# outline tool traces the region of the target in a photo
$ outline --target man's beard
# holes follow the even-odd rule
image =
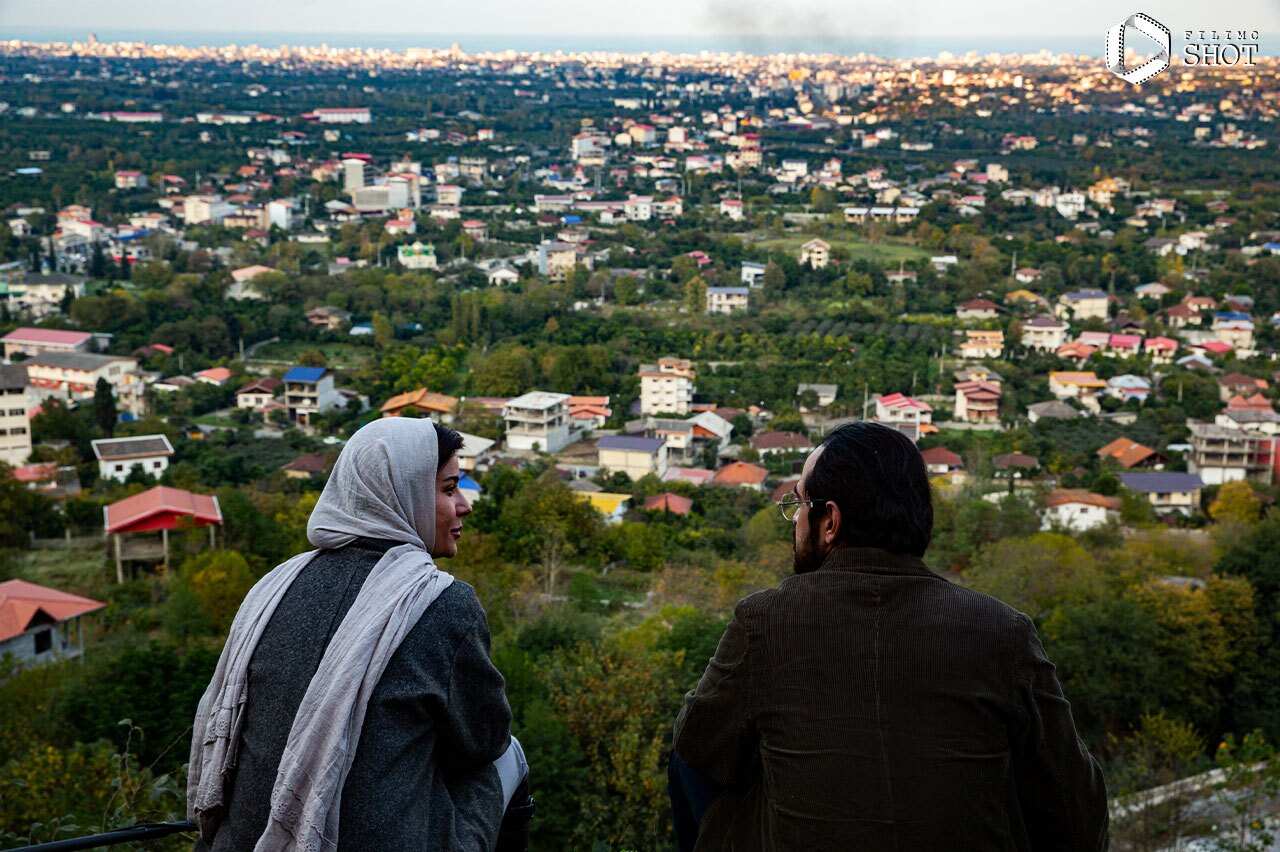
[[[817,532],[810,524],[809,534],[806,538],[805,544],[802,549],[793,538],[793,569],[795,574],[803,574],[817,570],[821,565],[823,559],[816,546]]]

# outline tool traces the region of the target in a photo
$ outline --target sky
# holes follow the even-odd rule
[[[641,35],[751,39],[803,36],[817,41],[880,38],[895,40],[986,37],[1005,40],[1036,36],[1102,37],[1108,27],[1136,11],[1146,12],[1174,30],[1212,27],[1257,29],[1263,33],[1263,55],[1277,55],[1265,41],[1280,35],[1280,0],[1141,0],[1123,0],[1073,0],[1031,4],[1023,0],[647,0],[643,4],[602,2],[598,0],[471,0],[445,3],[432,0],[224,0],[210,3],[187,0],[0,0],[0,39],[19,37],[42,28],[152,32],[318,33],[427,35],[483,33],[526,36]]]

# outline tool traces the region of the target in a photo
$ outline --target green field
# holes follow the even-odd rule
[[[901,261],[911,261],[931,258],[932,252],[912,246],[888,242],[871,243],[857,238],[837,238],[821,237],[834,249],[838,248],[847,251],[852,260],[869,260],[885,265],[897,264]],[[770,251],[781,251],[799,257],[800,247],[816,235],[810,234],[801,234],[770,238],[749,243],[754,247]]]

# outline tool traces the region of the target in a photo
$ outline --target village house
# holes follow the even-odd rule
[[[985,423],[998,423],[1000,403],[1002,398],[1002,389],[998,383],[983,380],[959,381],[955,386],[955,402],[953,419],[962,422]]]
[[[325,331],[336,332],[351,321],[351,313],[338,307],[326,305],[310,309],[305,312],[305,319],[312,325]]]
[[[1152,365],[1163,365],[1172,363],[1178,348],[1178,342],[1170,338],[1161,336],[1146,339],[1143,344],[1144,352],[1151,360]]]
[[[539,273],[554,283],[565,282],[573,271],[576,264],[580,262],[577,244],[555,241],[545,241],[539,244],[537,251],[537,266]],[[583,258],[584,265],[589,265],[586,258]]]
[[[1059,299],[1055,312],[1060,318],[1074,320],[1078,322],[1092,318],[1104,320],[1108,317],[1110,298],[1106,292],[1098,290],[1084,290],[1065,293]]]
[[[651,438],[631,436],[606,436],[597,440],[598,466],[609,473],[624,472],[635,481],[650,473],[661,477],[667,470],[667,450],[665,441],[659,438]]]
[[[93,399],[98,379],[104,379],[111,387],[120,410],[138,417],[146,413],[145,387],[142,376],[137,372],[138,362],[133,357],[94,354],[83,352],[45,352],[28,359],[23,365],[27,368],[29,385],[39,398],[55,397],[80,401]]]
[[[292,460],[281,468],[286,478],[303,480],[318,479],[323,479],[328,472],[329,464],[326,454],[322,452],[315,452],[302,455]]]
[[[105,608],[104,603],[19,579],[0,582],[0,659],[8,656],[19,665],[28,667],[54,661],[81,657],[84,653],[84,633],[82,617]]]
[[[1100,458],[1117,463],[1121,467],[1127,470],[1138,469],[1160,469],[1166,460],[1164,456],[1150,448],[1124,437],[1120,437],[1099,449],[1096,454]]]
[[[532,391],[507,401],[501,414],[506,423],[506,445],[510,450],[538,451],[555,454],[564,449],[572,441],[568,402],[570,395],[540,391]]]
[[[30,407],[27,394],[28,376],[26,367],[21,364],[0,364],[0,461],[15,467],[24,463],[32,452],[32,439],[30,429]]]
[[[1122,502],[1120,498],[1101,495],[1082,489],[1055,489],[1049,493],[1042,519],[1042,530],[1062,529],[1074,532],[1080,532],[1105,526],[1110,523],[1119,523]]]
[[[397,247],[397,260],[401,266],[411,270],[434,269],[438,268],[438,262],[435,252],[434,245],[417,240],[411,244],[402,244]]]
[[[459,432],[464,442],[462,447],[457,452],[460,470],[467,473],[483,472],[488,470],[493,459],[493,448],[498,444],[495,440],[463,432]]]
[[[764,491],[764,484],[768,476],[768,470],[760,466],[738,461],[729,463],[714,473],[709,482],[712,486],[727,487],[738,487],[758,491]]]
[[[1004,333],[1000,330],[965,330],[966,339],[960,345],[960,357],[968,359],[997,359],[1002,356],[1004,348]]]
[[[1176,514],[1190,515],[1199,510],[1201,490],[1205,484],[1195,472],[1130,472],[1118,474],[1126,488],[1144,497],[1150,502],[1157,514]]]
[[[706,314],[728,314],[738,311],[745,311],[749,305],[749,288],[743,287],[708,287],[706,293]]]
[[[1051,400],[1030,404],[1027,409],[1027,417],[1030,423],[1034,424],[1042,419],[1063,419],[1070,420],[1085,416],[1082,412],[1059,400]]]
[[[168,467],[174,450],[165,434],[93,440],[91,446],[99,465],[99,475],[101,479],[125,482],[135,466],[150,477],[159,478]]]
[[[273,377],[264,377],[252,381],[243,386],[236,391],[236,408],[258,411],[273,399],[283,383],[280,379]]]
[[[1274,478],[1279,439],[1273,434],[1228,427],[1212,423],[1188,421],[1191,449],[1186,458],[1188,471],[1198,475],[1206,485],[1219,485],[1234,481],[1247,480],[1270,485]]]
[[[987,299],[977,298],[960,303],[957,307],[955,312],[957,317],[962,320],[983,320],[996,318],[1002,310],[999,305]]]
[[[248,300],[262,300],[267,297],[258,289],[252,286],[252,281],[259,275],[278,272],[273,267],[258,264],[231,271],[232,283],[226,291],[226,298],[237,301]]]
[[[935,447],[921,452],[921,456],[925,463],[927,471],[930,476],[947,476],[953,474],[964,473],[964,464],[962,458],[952,451],[943,447]]]
[[[85,278],[56,272],[45,274],[25,273],[19,280],[0,286],[0,295],[11,314],[38,319],[61,314],[64,303],[70,298],[80,298],[86,294]]]
[[[770,431],[755,434],[750,439],[749,444],[758,454],[762,459],[774,454],[782,454],[808,452],[813,451],[814,445],[808,437],[797,433],[786,431]]]
[[[799,263],[803,265],[807,263],[814,269],[825,268],[830,260],[830,245],[821,239],[815,238],[805,243],[801,248]]]
[[[1077,399],[1094,411],[1098,410],[1097,394],[1108,385],[1105,381],[1098,378],[1093,371],[1050,371],[1049,376],[1049,390],[1058,399]]]
[[[603,428],[612,415],[609,396],[571,396],[568,403],[571,427],[576,430],[586,432]]]
[[[93,352],[94,334],[87,332],[37,328],[19,328],[7,334],[1,339],[4,344],[4,358],[11,359],[14,355],[33,356],[46,352]]]
[[[425,388],[421,388],[392,396],[380,408],[381,417],[401,416],[410,411],[418,416],[427,417],[443,424],[450,424],[453,420],[455,411],[459,402],[458,398],[444,394],[431,392]]]
[[[345,400],[335,388],[333,374],[323,367],[312,367],[294,366],[283,376],[284,388],[283,404],[286,418],[289,422],[303,429],[311,429],[315,417],[340,406]]]
[[[936,431],[936,429],[925,430],[920,427],[932,424],[932,408],[926,403],[900,393],[894,393],[878,397],[875,402],[876,410],[875,420],[879,422],[896,427],[903,425],[913,426],[917,435],[926,431]]]
[[[688,359],[667,357],[659,359],[657,365],[643,364],[639,371],[640,385],[640,414],[668,413],[687,414],[691,412],[693,398],[696,392],[695,380],[696,376]]]
[[[796,397],[802,397],[808,391],[812,391],[816,397],[816,408],[825,408],[834,402],[838,394],[838,385],[818,383],[802,383],[797,386]],[[807,411],[803,405],[799,408],[803,412]]]
[[[1055,351],[1064,345],[1069,326],[1061,320],[1047,315],[1042,315],[1029,318],[1022,326],[1021,345],[1027,348],[1042,352]]]

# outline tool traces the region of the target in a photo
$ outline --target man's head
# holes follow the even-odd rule
[[[921,556],[926,552],[931,536],[933,517],[930,488],[925,466],[916,445],[898,431],[876,423],[858,421],[841,425],[828,434],[807,459],[796,491],[802,502],[795,520],[794,557],[796,574],[816,570],[829,553],[841,546],[868,547]]]

